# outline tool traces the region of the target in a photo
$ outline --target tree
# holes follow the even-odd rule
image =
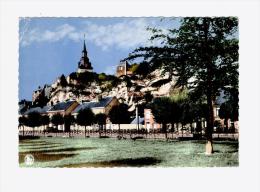
[[[161,123],[162,125],[162,130],[165,134],[165,138],[167,139],[167,124],[169,123],[173,123],[171,122],[172,114],[172,103],[170,98],[168,97],[161,97],[159,98],[155,98],[152,103],[148,105],[151,109],[155,119],[157,123]]]
[[[56,114],[54,114],[51,118],[51,123],[57,127],[58,130],[58,125],[60,125],[64,124],[64,119],[62,115],[58,113]]]
[[[27,118],[24,116],[20,116],[19,119],[19,126],[22,126],[23,128],[23,137],[24,135],[24,127],[27,123]]]
[[[222,103],[219,110],[219,116],[221,119],[225,119],[224,120],[225,123],[224,123],[226,126],[225,130],[227,133],[228,129],[228,119],[231,119],[232,117],[233,109],[230,103],[226,102],[224,103]]]
[[[85,138],[86,136],[86,126],[90,126],[94,121],[94,114],[91,109],[87,108],[86,109],[80,110],[77,116],[76,120],[77,124],[85,127]]]
[[[144,98],[146,102],[147,103],[151,102],[153,98],[153,94],[152,96],[151,92],[147,92],[146,94],[145,92]]]
[[[41,121],[40,118],[41,120],[41,115],[37,112],[32,112],[28,114],[27,120],[27,124],[28,126],[33,128],[33,137],[34,135],[34,131],[35,127],[37,127],[41,125]]]
[[[70,132],[71,132],[70,128],[71,124],[73,124],[75,121],[74,116],[73,116],[70,114],[66,115],[65,114],[64,118],[65,132],[69,132],[69,136],[70,136]]]
[[[103,131],[103,127],[105,127],[105,136],[106,134],[106,126],[103,126],[106,124],[106,120],[107,118],[106,114],[102,113],[98,113],[100,114],[95,115],[95,121],[99,126],[99,136],[101,136],[100,132],[101,134],[101,128]]]
[[[118,124],[119,129],[118,132],[120,136],[120,124],[127,123],[131,122],[130,121],[130,116],[128,110],[128,106],[126,104],[122,104],[122,103],[120,104],[115,106],[114,105],[110,111],[108,116],[109,116],[110,121],[114,124]]]
[[[106,74],[105,73],[101,73],[98,75],[98,79],[101,81],[105,81],[106,79]]]
[[[49,125],[50,121],[50,119],[48,115],[45,115],[41,116],[41,124],[44,126]],[[46,131],[46,128],[45,129]]]
[[[60,78],[60,86],[62,87],[66,87],[68,83],[67,82],[66,78],[63,73]]]
[[[228,87],[232,88],[237,87],[238,78],[238,42],[237,35],[238,19],[234,17],[216,17],[212,18],[208,17],[188,17],[182,19],[178,29],[170,29],[166,34],[161,30],[155,29],[151,29],[154,35],[150,38],[162,41],[162,47],[141,47],[135,50],[126,60],[132,60],[139,57],[144,57],[144,62],[148,62],[150,67],[155,68],[162,68],[176,77],[176,86],[182,86],[186,85],[190,91],[200,93],[201,96],[206,96],[208,114],[206,133],[206,154],[213,154],[213,149],[212,136],[214,119],[213,110],[213,104],[221,89]]]

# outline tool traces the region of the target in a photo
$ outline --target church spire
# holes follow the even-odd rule
[[[84,35],[84,39],[83,52],[88,52],[86,50],[85,37],[85,33]]]
[[[93,68],[92,69],[91,62],[89,60],[87,53],[86,45],[85,40],[85,35],[84,33],[84,37],[83,46],[82,55],[80,61],[78,63],[78,72],[92,72]]]

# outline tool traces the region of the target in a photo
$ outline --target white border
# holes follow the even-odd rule
[[[227,191],[260,191],[260,164],[259,135],[260,131],[258,120],[260,116],[259,111],[259,100],[260,96],[259,85],[259,38],[260,34],[259,19],[260,7],[258,1],[245,2],[232,0],[226,1],[181,1],[174,2],[166,1],[122,1],[94,1],[86,3],[82,1],[52,1],[48,0],[39,2],[31,1],[1,1],[0,10],[1,49],[0,84],[0,151],[0,192],[23,191],[73,191],[81,189],[85,191],[95,190],[100,191],[176,191],[208,191],[212,192]],[[134,168],[126,169],[27,169],[18,167],[17,150],[17,121],[18,79],[18,18],[26,16],[99,16],[239,16],[240,34],[240,128],[240,164],[238,168],[188,168],[142,169]]]

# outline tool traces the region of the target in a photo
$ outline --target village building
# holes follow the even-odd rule
[[[71,114],[74,109],[79,105],[78,102],[74,101],[66,101],[64,102],[60,102],[54,105],[47,111],[49,116],[51,117],[52,116],[55,114],[61,114],[63,116]]]
[[[148,133],[150,129],[160,129],[162,128],[161,124],[157,123],[156,122],[151,109],[144,109],[144,126],[148,131]]]
[[[85,102],[80,103],[72,112],[72,115],[75,116],[79,113],[80,110],[89,109],[91,109],[94,114],[104,113],[104,114],[108,115],[109,111],[113,108],[112,107],[119,104],[118,99],[117,101],[116,97],[103,97],[105,98],[100,98],[95,101]]]
[[[130,66],[127,61],[123,61],[122,63],[121,61],[117,67],[116,72],[116,76],[119,77],[125,75],[132,75],[132,71],[128,70],[130,69]]]

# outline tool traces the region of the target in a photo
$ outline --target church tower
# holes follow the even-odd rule
[[[84,37],[84,42],[83,46],[82,55],[79,62],[78,63],[78,71],[76,72],[80,73],[89,72],[93,72],[93,67],[91,66],[91,62],[89,60],[87,53],[85,42],[85,38]]]

